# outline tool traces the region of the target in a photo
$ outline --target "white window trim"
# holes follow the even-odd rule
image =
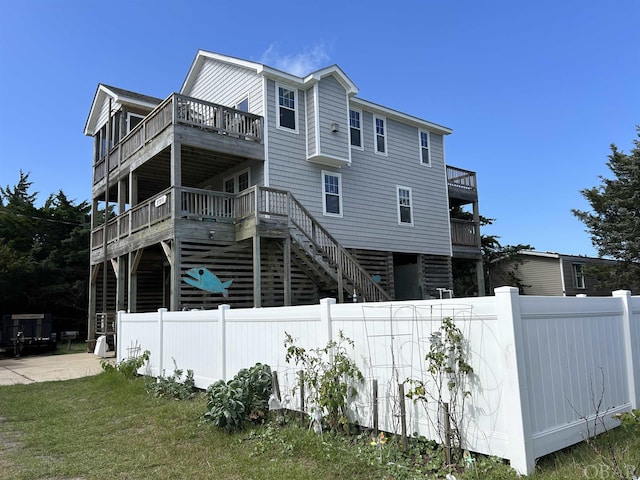
[[[364,142],[363,121],[363,114],[362,110],[355,109],[353,108],[349,108],[349,142],[350,148],[360,150],[364,150]],[[360,123],[360,128],[359,126],[360,134],[360,146],[356,146],[351,143],[351,126],[350,119],[351,121],[350,112],[353,111],[359,113]]]
[[[430,131],[426,130],[419,129],[418,133],[419,153],[420,165],[431,166],[431,146]],[[423,132],[427,137],[427,146],[428,158],[427,162],[423,162],[423,155],[422,136]]]
[[[275,104],[276,110],[275,114],[276,118],[276,128],[280,130],[298,134],[299,132],[299,99],[298,92],[297,88],[289,86],[275,82]],[[280,108],[279,97],[279,88],[283,88],[294,92],[294,109],[295,129],[292,129],[285,126],[280,126],[280,116],[279,112]]]
[[[126,123],[127,130],[126,134],[128,134],[132,130],[130,127],[130,121],[131,117],[135,117],[141,119],[141,120],[145,118],[145,116],[140,114],[129,112],[127,112],[127,116]]]
[[[222,191],[225,191],[225,185],[227,181],[232,179],[234,182],[234,189],[235,193],[240,193],[239,188],[239,176],[247,172],[248,178],[248,187],[252,187],[251,180],[250,168],[245,168],[247,169],[240,170],[230,175],[223,178],[222,187]]]
[[[412,194],[412,189],[413,188],[399,185],[396,185],[396,195],[397,217],[398,225],[407,226],[414,226],[414,208]],[[400,196],[400,190],[406,190],[409,192],[409,196],[411,221],[410,223],[401,221]]]
[[[388,143],[387,139],[388,135],[388,125],[386,117],[381,116],[377,115],[373,115],[373,147],[375,154],[384,156],[388,156]],[[379,152],[377,148],[377,135],[378,137],[377,131],[376,120],[379,119],[383,121],[384,129],[384,134],[383,136],[384,140],[384,144],[385,152]]]
[[[321,175],[322,206],[323,210],[323,215],[332,217],[341,218],[343,217],[343,187],[342,183],[341,174],[335,172],[322,170]],[[338,191],[339,205],[339,214],[327,212],[326,197],[327,192],[325,190],[325,181],[324,179],[325,175],[334,176],[338,178],[338,185],[339,193]]]
[[[574,288],[582,290],[586,289],[586,280],[584,270],[584,263],[572,263],[572,272],[573,278]],[[578,277],[578,272],[577,267],[581,267],[581,273]],[[579,278],[583,281],[581,286],[578,281]]]
[[[250,96],[249,93],[243,94],[245,95],[240,96],[238,100],[234,103],[234,109],[238,110],[238,105],[246,100],[247,102],[247,112],[250,112],[251,104]]]

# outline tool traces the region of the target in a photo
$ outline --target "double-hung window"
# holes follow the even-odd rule
[[[342,216],[342,198],[341,175],[337,173],[322,171],[323,193],[323,214],[331,216]]]
[[[572,264],[573,275],[574,287],[578,289],[586,289],[584,269],[584,264],[578,263],[574,263],[576,264]]]
[[[350,141],[351,145],[358,148],[362,148],[362,138],[361,115],[361,111],[351,110],[349,111],[350,127]]]
[[[276,84],[276,93],[278,101],[277,124],[277,128],[284,128],[297,131],[297,113],[296,109],[297,101],[297,96],[296,91],[280,85]]]
[[[431,165],[430,152],[430,133],[427,131],[423,131],[419,131],[420,139],[420,146],[421,164],[426,165]]]
[[[377,153],[387,155],[386,125],[386,118],[374,116],[374,132],[375,152]]]
[[[412,202],[412,191],[410,187],[397,186],[398,218],[398,223],[402,225],[413,225]]]

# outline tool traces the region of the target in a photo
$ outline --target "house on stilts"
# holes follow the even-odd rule
[[[99,83],[83,133],[94,138],[89,313],[89,340],[112,329],[116,311],[143,312],[165,307],[170,310],[213,308],[222,303],[237,307],[252,307],[309,304],[329,295],[341,302],[398,300],[435,297],[453,288],[452,262],[461,259],[476,261],[480,292],[484,292],[480,246],[478,199],[475,173],[445,164],[444,139],[452,129],[358,98],[358,88],[339,66],[333,65],[300,77],[261,64],[201,50],[196,56],[179,92],[160,99]],[[450,210],[467,205],[470,219],[451,218]]]

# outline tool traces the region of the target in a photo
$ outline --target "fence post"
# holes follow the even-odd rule
[[[165,308],[159,308],[158,311],[158,370],[157,375],[158,377],[163,375],[163,345],[164,341],[163,336],[163,320],[164,315],[168,310]]]
[[[522,329],[518,289],[514,287],[500,287],[495,289],[497,324],[497,334],[502,361],[503,385],[501,397],[502,411],[510,417],[506,420],[509,449],[508,453],[511,466],[521,474],[527,475],[533,472],[535,465],[528,388],[524,355]]]
[[[122,345],[121,347],[122,340],[121,336],[122,330],[122,317],[125,312],[121,310],[117,312],[117,316],[116,333],[114,337],[116,349],[116,363],[122,360]]]
[[[626,364],[628,390],[632,409],[637,409],[640,402],[640,353],[635,346],[640,344],[640,325],[634,322],[632,317],[631,300],[631,292],[627,290],[618,290],[612,292],[612,296],[620,299],[622,304],[623,312],[623,317],[622,321],[623,327],[623,336]]]
[[[227,381],[226,374],[226,311],[230,309],[230,305],[226,304],[222,304],[218,306],[219,318],[219,337],[220,345],[219,343],[220,361],[220,374],[222,380]]]
[[[331,306],[336,304],[336,300],[333,298],[324,298],[320,300],[320,320],[326,334],[327,343],[332,341],[333,337],[331,317]]]

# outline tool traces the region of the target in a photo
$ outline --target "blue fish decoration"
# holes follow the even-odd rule
[[[221,293],[226,298],[228,298],[228,289],[233,281],[221,282],[217,276],[206,268],[202,267],[194,267],[185,272],[189,277],[183,277],[183,280],[188,284],[202,290],[212,293]]]

